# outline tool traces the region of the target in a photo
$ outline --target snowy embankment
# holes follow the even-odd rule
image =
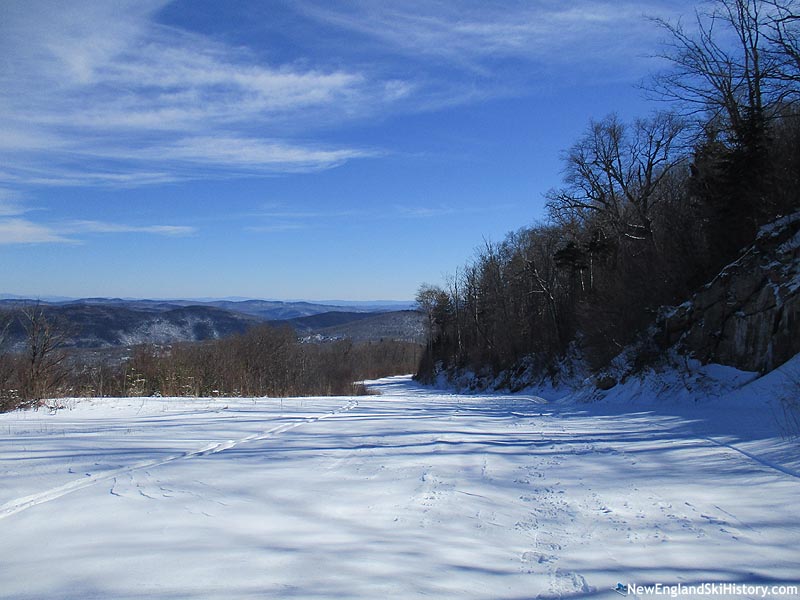
[[[0,597],[17,599],[160,598],[458,598],[615,597],[615,584],[743,582],[771,585],[800,579],[800,472],[795,445],[781,441],[767,403],[721,400],[700,406],[681,401],[656,404],[635,400],[635,388],[598,403],[548,402],[534,395],[455,395],[420,387],[405,378],[392,378],[372,384],[383,395],[354,398],[254,399],[105,399],[70,401],[66,410],[0,414]]]

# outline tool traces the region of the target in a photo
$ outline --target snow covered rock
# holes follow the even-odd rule
[[[678,348],[705,363],[713,362],[733,366],[744,370],[767,372],[779,366],[800,351],[800,211],[763,227],[754,244],[747,248],[737,260],[724,268],[717,277],[702,289],[688,302],[665,314],[660,322],[661,340],[667,348],[677,344]]]

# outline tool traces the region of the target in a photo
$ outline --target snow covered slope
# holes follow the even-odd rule
[[[597,403],[549,402],[532,395],[453,395],[417,386],[407,378],[391,378],[371,384],[383,395],[354,398],[252,399],[105,399],[69,401],[67,410],[0,414],[0,597],[17,599],[160,598],[457,598],[616,597],[615,584],[742,582],[770,585],[800,580],[800,478],[781,441],[766,424],[769,415],[733,401],[721,426],[710,409],[695,414],[685,402],[646,405],[619,398]]]

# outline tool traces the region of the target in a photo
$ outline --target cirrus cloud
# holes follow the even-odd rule
[[[40,244],[76,244],[83,243],[83,238],[88,234],[148,234],[167,237],[184,237],[194,235],[197,231],[195,227],[175,225],[131,225],[90,220],[78,220],[50,223],[36,222],[26,218],[0,218],[0,246],[1,245]],[[0,217],[4,214],[0,210]]]
[[[52,228],[45,225],[35,223],[26,219],[18,218],[0,219],[0,244],[4,245],[25,244],[58,243],[75,243],[76,241],[60,234]]]
[[[250,52],[191,32],[159,24],[158,14],[168,3],[164,1],[134,1],[65,3],[46,0],[22,3],[5,3],[0,9],[0,49],[5,59],[0,65],[0,118],[5,123],[0,149],[6,183],[49,185],[135,185],[223,175],[316,171],[374,154],[361,148],[293,141],[301,129],[357,112],[364,106],[394,101],[406,94],[403,82],[373,82],[354,71],[265,64]]]
[[[280,9],[294,13],[293,26],[301,30],[290,52],[279,54],[268,36],[282,34],[268,17],[258,24],[266,41],[235,44],[232,37],[206,35],[172,23],[163,15],[176,4],[167,0],[89,0],[77,3],[54,0],[5,1],[0,6],[0,99],[2,182],[13,185],[137,186],[200,178],[313,172],[389,153],[352,143],[325,141],[329,132],[352,122],[479,101],[579,78],[632,79],[652,33],[641,13],[664,14],[670,5],[662,1],[578,0],[570,4],[548,0],[489,3],[473,0],[445,2],[357,0],[349,3],[300,0]],[[251,12],[278,10],[276,6],[244,2],[226,10],[247,16]]]

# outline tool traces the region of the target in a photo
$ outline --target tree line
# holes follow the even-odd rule
[[[601,368],[653,323],[659,307],[684,301],[694,289],[711,278],[753,240],[760,225],[800,209],[800,17],[795,0],[715,0],[706,11],[697,11],[691,27],[656,19],[669,39],[663,55],[672,66],[653,76],[645,88],[672,108],[628,123],[613,115],[589,123],[581,137],[565,152],[563,186],[546,193],[547,219],[512,233],[499,243],[488,242],[442,286],[421,285],[416,300],[427,316],[429,339],[420,367],[419,378],[430,381],[439,371],[466,369],[491,375],[533,367],[542,375],[572,348],[578,348],[593,368]],[[647,350],[638,359],[648,360]]]
[[[320,343],[302,343],[290,327],[256,326],[242,334],[205,342],[190,342],[167,345],[142,345],[131,348],[128,355],[118,360],[86,360],[84,355],[64,346],[69,337],[68,331],[48,317],[40,306],[29,306],[16,313],[0,316],[0,411],[38,405],[44,399],[87,396],[192,396],[273,397],[364,394],[362,380],[414,372],[422,356],[419,344],[389,340],[356,343],[346,339]],[[3,351],[2,336],[12,319],[19,319],[26,332],[25,348],[20,352]]]

